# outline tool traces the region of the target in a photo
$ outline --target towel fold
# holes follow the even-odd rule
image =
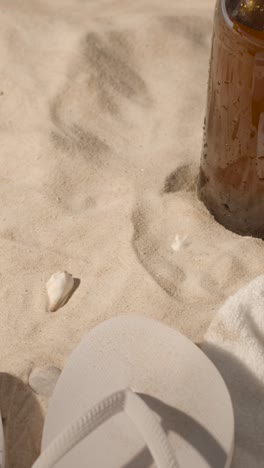
[[[212,322],[206,334],[202,349],[215,364],[221,373],[229,389],[234,406],[236,430],[234,459],[231,468],[260,468],[264,466],[264,344],[264,275],[258,277],[227,300]]]

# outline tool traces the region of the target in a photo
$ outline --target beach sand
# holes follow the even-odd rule
[[[227,297],[263,271],[264,253],[262,241],[238,236],[220,227],[197,198],[196,187],[202,140],[214,3],[210,0],[133,0],[56,0],[27,0],[1,0],[0,19],[0,48],[1,60],[0,83],[0,125],[1,139],[0,162],[0,244],[1,248],[0,291],[0,364],[3,377],[0,381],[0,402],[5,422],[9,467],[29,468],[38,454],[43,421],[49,399],[33,392],[28,385],[29,374],[35,367],[52,366],[62,369],[70,353],[90,329],[104,320],[119,314],[143,314],[175,327],[195,342],[200,343],[217,310]],[[48,313],[45,283],[57,270],[67,270],[80,284],[66,305],[54,313]]]

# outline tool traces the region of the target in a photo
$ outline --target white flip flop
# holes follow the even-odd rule
[[[234,424],[232,403],[223,379],[210,360],[191,341],[176,331],[158,322],[140,316],[121,316],[107,321],[94,328],[84,339],[72,354],[58,381],[51,399],[45,424],[42,442],[42,453],[32,468],[152,468],[229,468],[233,454]]]

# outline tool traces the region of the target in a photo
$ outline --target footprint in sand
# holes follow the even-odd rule
[[[264,259],[264,254],[259,241],[238,236],[232,233],[217,223],[198,199],[196,192],[197,179],[195,167],[191,165],[183,165],[167,177],[160,194],[152,192],[143,195],[136,205],[132,218],[134,229],[132,244],[135,252],[141,264],[154,280],[167,294],[184,303],[195,303],[200,302],[206,305],[214,303],[218,304],[235,291],[247,281],[261,273]],[[181,242],[180,248],[172,249],[176,239],[188,239],[188,242]]]
[[[159,286],[170,296],[176,296],[180,293],[179,289],[181,284],[185,278],[184,270],[178,266],[169,250],[169,246],[166,231],[162,232],[162,226],[158,223],[162,222],[157,216],[157,220],[155,214],[156,203],[154,199],[150,199],[148,204],[146,200],[140,203],[134,211],[132,217],[132,221],[134,228],[134,233],[132,243],[135,252],[141,264]]]
[[[133,39],[130,34],[116,31],[105,33],[90,32],[81,40],[78,59],[74,60],[68,73],[69,79],[52,102],[50,108],[50,114],[54,129],[51,134],[54,146],[69,155],[80,157],[80,153],[88,162],[93,162],[102,165],[105,159],[111,152],[111,148],[107,142],[115,127],[120,131],[120,125],[122,121],[123,107],[136,102],[139,106],[148,107],[151,101],[145,82],[136,70],[133,50],[130,43]]]
[[[95,192],[102,191],[105,185],[111,186],[113,180],[118,176],[123,176],[130,162],[121,154],[120,158],[117,149],[123,147],[131,126],[128,116],[137,109],[144,111],[152,106],[152,100],[146,83],[141,75],[138,65],[138,53],[134,46],[135,36],[135,31],[99,31],[90,31],[82,37],[78,47],[78,52],[69,64],[69,69],[64,71],[67,78],[50,103],[51,147],[55,154],[51,172],[47,182],[51,199],[59,195],[61,200],[60,207],[68,212],[89,209],[88,203],[92,196],[96,204]],[[59,187],[58,193],[54,194],[54,187]]]

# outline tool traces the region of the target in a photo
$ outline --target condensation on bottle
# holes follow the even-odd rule
[[[218,0],[216,5],[212,46],[210,72],[208,88],[207,109],[205,121],[203,150],[200,168],[199,196],[217,221],[229,229],[239,234],[264,238],[264,0]]]

